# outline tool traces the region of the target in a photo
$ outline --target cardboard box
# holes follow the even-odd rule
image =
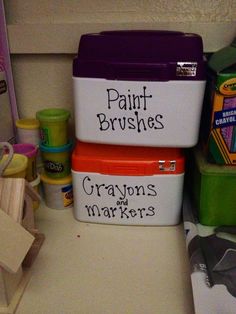
[[[8,89],[8,83],[7,85],[6,75],[5,71],[0,71],[0,112],[1,112],[0,116],[1,120],[0,127],[0,141],[5,141],[14,142],[14,130],[11,112],[10,101]]]
[[[8,44],[7,31],[4,10],[4,5],[2,0],[0,0],[0,122],[0,141],[5,141],[14,142],[15,140],[14,123],[15,119],[18,119],[18,115],[16,101],[13,79],[10,58],[9,48]]]
[[[213,54],[208,63],[208,72],[206,92],[203,113],[203,123],[202,134],[209,160],[219,164],[236,165],[236,64],[236,38],[229,47],[226,47]]]

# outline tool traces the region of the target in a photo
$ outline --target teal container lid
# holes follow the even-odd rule
[[[36,117],[39,121],[50,122],[59,122],[68,120],[70,117],[70,113],[68,110],[60,108],[49,108],[51,109],[46,109],[36,112]]]
[[[62,146],[53,147],[42,145],[44,144],[40,143],[40,150],[43,152],[54,153],[58,153],[70,151],[72,150],[72,146],[73,144],[71,139],[68,143]]]

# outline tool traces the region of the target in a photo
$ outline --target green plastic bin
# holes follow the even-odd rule
[[[208,163],[202,152],[198,149],[194,149],[194,164],[191,170],[192,191],[195,204],[198,211],[199,222],[204,225],[212,226],[227,225],[236,225],[236,166],[227,166]]]

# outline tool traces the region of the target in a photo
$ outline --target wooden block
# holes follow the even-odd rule
[[[16,273],[10,273],[5,270],[2,268],[0,268],[0,304],[5,306],[10,304],[11,301],[13,297],[22,278],[23,274],[22,267],[20,267]]]
[[[3,268],[0,267],[0,306],[6,306],[7,304],[7,298],[5,286],[4,279],[2,272],[3,272]]]
[[[27,194],[25,196],[25,201],[23,213],[21,225],[27,230],[30,232],[35,229],[35,220],[33,208],[33,201],[31,197]]]
[[[26,255],[25,259],[23,261],[22,266],[25,267],[31,267],[36,258],[43,243],[45,239],[45,238],[44,234],[36,232],[35,234],[34,232],[35,239],[30,249]]]
[[[14,273],[18,270],[21,264],[32,244],[34,240],[34,237],[20,225],[20,224],[16,222],[8,215],[0,209],[0,264],[4,269]]]
[[[21,223],[23,212],[24,203],[25,185],[25,179],[21,178],[0,178],[0,208],[10,216],[17,222]]]
[[[20,301],[22,296],[31,276],[31,269],[26,269],[28,270],[23,270],[23,275],[18,285],[14,294],[11,299],[10,304],[4,305],[0,304],[0,313],[3,314],[14,314]]]

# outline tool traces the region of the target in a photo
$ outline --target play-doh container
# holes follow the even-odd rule
[[[180,149],[145,147],[93,144],[79,142],[73,152],[72,157],[72,170],[74,197],[74,217],[80,221],[111,224],[134,225],[174,225],[180,223],[184,174],[184,157],[183,153]]]
[[[34,189],[37,193],[39,193],[40,179],[40,175],[38,174],[35,180],[30,182],[30,184]],[[33,208],[34,210],[38,209],[38,208],[40,204],[40,202],[38,201],[33,201]]]
[[[44,169],[46,175],[52,178],[61,178],[65,177],[69,175],[71,171],[71,161],[70,161],[72,146],[72,140],[65,145],[56,147],[49,147],[42,144],[40,144],[40,149],[43,161]]]
[[[14,144],[13,147],[15,153],[21,154],[25,155],[28,159],[28,163],[27,167],[26,176],[27,181],[31,182],[37,178],[36,161],[37,154],[38,150],[38,147],[33,144],[25,143],[20,143],[18,144]]]
[[[28,159],[26,156],[19,154],[14,154],[12,159],[11,161],[3,173],[4,178],[5,177],[18,178],[25,178],[27,169]],[[1,160],[0,162],[0,166],[8,157],[8,154],[5,154]]]
[[[68,140],[68,120],[70,116],[70,112],[64,109],[58,108],[52,108],[50,109],[45,109],[37,112],[36,115],[37,118],[40,122],[40,132],[41,140],[42,144],[46,146],[53,147],[61,146],[67,144]]]
[[[39,121],[36,119],[27,118],[25,119],[20,119],[16,120],[15,124],[17,128],[17,142],[20,143],[30,143],[36,145],[38,145],[40,140],[39,131]]]
[[[105,144],[172,147],[191,147],[197,143],[199,130],[203,99],[206,81],[202,39],[199,35],[179,32],[163,31],[106,31],[106,32],[86,34],[82,35],[79,44],[78,54],[73,63],[73,87],[74,95],[76,138],[84,142],[89,142]]]
[[[41,181],[43,185],[43,191],[45,203],[47,207],[54,209],[62,209],[69,208],[73,206],[73,195],[72,178],[70,174],[69,176],[59,179],[54,179],[50,178],[44,174],[41,174]]]
[[[191,183],[189,185],[191,188],[191,193],[198,215],[200,223],[204,225],[214,226],[225,225],[236,225],[236,166],[226,166],[209,163],[200,149],[194,150],[193,163],[190,169],[189,179]]]

